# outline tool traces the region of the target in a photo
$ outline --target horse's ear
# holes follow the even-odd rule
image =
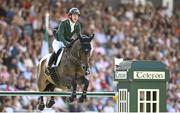
[[[90,41],[93,39],[95,34],[92,34],[91,38],[90,36]]]
[[[77,40],[78,38],[81,42],[82,40],[82,35],[78,34],[77,36]]]

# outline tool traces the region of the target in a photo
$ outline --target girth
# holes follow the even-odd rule
[[[51,77],[53,81],[55,84],[55,85],[59,85],[66,86],[68,88],[72,87],[71,86],[71,84],[72,78],[65,76],[64,77],[60,75],[58,75],[57,67],[53,67],[51,72],[54,72],[52,73],[51,73]]]

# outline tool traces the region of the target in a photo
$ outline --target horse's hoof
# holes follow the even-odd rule
[[[74,97],[69,97],[69,102],[71,103],[76,99]]]
[[[42,103],[38,105],[38,109],[41,111],[43,111],[45,107],[46,106]]]
[[[55,104],[55,100],[50,100],[49,103],[46,104],[47,109],[48,108],[50,108]]]
[[[82,103],[86,100],[86,96],[82,96],[79,98],[79,102]]]
[[[64,99],[63,99],[65,103],[68,103],[69,102],[69,98],[68,97],[64,97]]]

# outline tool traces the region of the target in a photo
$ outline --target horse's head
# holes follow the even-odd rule
[[[81,64],[82,68],[86,70],[88,68],[88,64],[89,60],[88,60],[90,55],[91,49],[91,40],[93,39],[94,35],[93,33],[93,35],[89,37],[85,35],[83,35],[80,37],[79,38],[81,47],[80,45],[80,54],[81,52],[80,56],[81,60]]]
[[[91,40],[93,39],[94,35],[93,33],[93,35],[89,37],[85,35],[79,36],[78,38],[79,40],[74,43],[71,48],[71,52],[73,55],[73,56],[77,58],[81,64],[81,66],[83,69],[87,69],[88,67],[88,59],[90,55],[91,49]]]
[[[85,54],[89,54],[91,50],[91,40],[93,39],[94,35],[94,34],[90,37],[89,37],[85,35],[83,35],[79,37],[80,43],[81,47],[80,45],[81,53]]]

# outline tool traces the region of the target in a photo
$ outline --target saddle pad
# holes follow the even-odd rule
[[[39,63],[40,65],[42,62],[43,61],[46,59],[47,59],[46,65],[48,65],[48,62],[50,58],[51,54],[50,52],[49,54],[48,54],[43,57],[42,58]]]

